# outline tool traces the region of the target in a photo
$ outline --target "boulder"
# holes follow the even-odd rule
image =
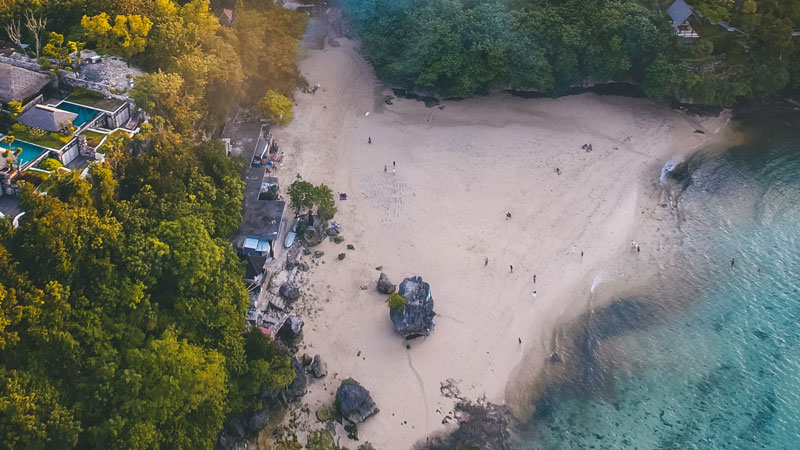
[[[312,254],[311,250],[307,248],[303,248],[302,253],[304,254],[302,255],[308,256]]]
[[[343,418],[353,424],[360,423],[375,414],[379,412],[368,391],[353,379],[345,379],[341,383],[336,393],[336,406]]]
[[[387,275],[382,272],[379,277],[377,284],[377,290],[381,293],[387,295],[394,293],[396,289],[396,285],[392,284],[389,280]]]
[[[353,244],[348,244],[347,247],[348,250],[355,250],[355,248]]]
[[[279,291],[280,296],[288,300],[293,301],[298,299],[300,295],[300,291],[299,287],[292,285],[288,283],[284,283],[280,288]]]
[[[304,323],[301,317],[292,315],[288,317],[285,322],[278,331],[277,337],[284,342],[287,346],[291,347],[300,339]]]
[[[343,242],[344,242],[344,237],[338,235],[333,237],[333,241],[335,244],[339,244]]]
[[[321,358],[319,354],[315,355],[311,364],[309,368],[310,373],[316,378],[321,378],[327,375],[327,366],[325,362]]]
[[[345,259],[346,255],[345,253],[341,253],[339,254],[338,255],[338,259],[341,260]]]
[[[415,276],[403,280],[400,285],[398,293],[407,300],[406,306],[397,310],[390,309],[390,316],[396,332],[408,340],[423,336],[427,336],[433,328],[434,309],[434,301],[431,295],[429,284],[423,281],[421,277]]]
[[[294,369],[296,376],[292,383],[284,390],[279,394],[279,400],[284,405],[288,404],[297,400],[306,394],[307,390],[307,378],[301,364],[296,358],[292,358],[292,368]]]
[[[316,258],[320,258],[325,255],[323,251],[315,251],[313,255]]]
[[[338,236],[340,232],[338,229],[334,228],[329,228],[324,232],[329,236]]]

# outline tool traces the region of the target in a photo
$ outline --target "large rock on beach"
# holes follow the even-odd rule
[[[354,424],[362,422],[379,411],[371,397],[369,391],[352,379],[349,378],[342,381],[336,393],[336,406],[344,419]]]
[[[300,295],[300,291],[299,287],[293,285],[288,283],[285,283],[280,287],[279,292],[280,296],[288,300],[293,301],[298,299]]]
[[[398,292],[407,302],[404,308],[396,310],[390,309],[390,317],[394,325],[395,331],[406,339],[409,340],[428,335],[434,326],[433,319],[435,315],[434,308],[434,302],[430,290],[430,285],[418,276],[403,279]]]
[[[289,347],[295,344],[301,337],[304,323],[301,317],[292,315],[288,317],[285,322],[278,331],[277,337]]]
[[[396,289],[396,285],[392,284],[389,280],[387,275],[382,272],[379,277],[377,284],[377,289],[380,293],[388,295],[394,293]]]

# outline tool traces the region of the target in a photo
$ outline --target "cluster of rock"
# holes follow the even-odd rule
[[[398,293],[406,300],[406,306],[400,309],[390,309],[390,316],[396,332],[407,340],[429,335],[434,326],[433,319],[435,315],[434,308],[434,302],[430,290],[430,285],[418,276],[406,278],[401,282]],[[389,286],[384,282],[383,287],[388,290]],[[379,280],[379,290],[382,282]]]
[[[295,379],[286,389],[279,391],[265,391],[261,393],[261,400],[262,408],[253,412],[231,415],[225,423],[216,448],[223,450],[237,450],[243,447],[246,440],[252,438],[264,428],[272,416],[279,414],[281,409],[305,395],[307,391],[307,379],[302,364],[296,359],[292,357],[292,367],[295,372]]]
[[[387,295],[394,293],[397,287],[389,281],[388,277],[385,273],[381,272],[376,288],[381,293]]]

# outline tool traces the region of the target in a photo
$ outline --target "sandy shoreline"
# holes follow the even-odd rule
[[[314,411],[329,404],[341,378],[353,377],[370,391],[381,412],[358,427],[360,438],[382,449],[407,449],[431,433],[449,429],[441,421],[452,412],[452,400],[441,395],[439,388],[447,379],[455,379],[464,397],[508,404],[519,418],[529,413],[531,385],[553,348],[555,328],[591,308],[589,290],[608,262],[628,252],[631,239],[642,243],[643,264],[647,264],[659,238],[640,224],[659,203],[655,187],[664,162],[720,138],[728,117],[700,122],[646,100],[585,95],[555,99],[527,100],[505,94],[442,104],[443,108],[427,108],[417,101],[394,99],[392,106],[383,103],[382,88],[352,42],[340,39],[341,47],[312,52],[299,66],[309,82],[323,87],[314,96],[297,93],[294,123],[272,132],[289,157],[281,171],[286,184],[294,173],[348,195],[348,201],[339,202],[336,220],[343,225],[344,244],[325,242],[313,250],[324,250],[323,264],[312,268],[301,307],[316,309],[318,313],[305,318],[304,352],[323,355],[330,375],[311,384],[303,401],[310,408],[302,427],[315,427]],[[393,333],[383,296],[374,291],[380,265],[394,283],[418,274],[430,283],[437,308],[436,328],[429,338],[406,343]],[[587,143],[594,145],[591,154],[580,148]],[[342,262],[335,258],[341,251],[348,255]]]

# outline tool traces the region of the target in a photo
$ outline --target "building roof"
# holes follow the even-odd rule
[[[25,125],[29,127],[33,127],[52,132],[56,132],[60,131],[71,122],[75,120],[79,115],[50,106],[42,105],[36,105],[21,115],[18,120]]]
[[[247,279],[254,280],[256,277],[264,272],[264,266],[268,257],[252,254],[246,255],[245,277],[243,278]]]
[[[22,101],[36,94],[50,82],[51,78],[47,75],[3,63],[0,63],[0,101],[6,103],[12,101]]]
[[[231,26],[233,23],[233,9],[229,9],[225,8],[227,9],[223,9],[219,15],[219,20],[221,25],[226,26]]]
[[[690,6],[683,0],[676,0],[667,10],[667,14],[672,18],[673,26],[677,26],[683,23],[691,16],[693,12]]]
[[[245,209],[242,222],[239,230],[242,235],[249,237],[254,237],[271,241],[277,240],[282,217],[285,207],[285,201],[280,201],[258,200],[256,196],[248,195],[245,198]]]

